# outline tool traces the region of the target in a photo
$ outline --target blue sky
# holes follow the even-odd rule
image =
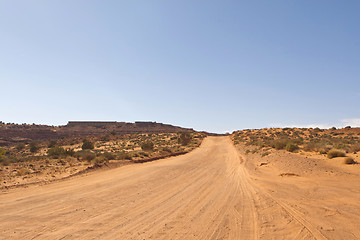
[[[237,129],[282,126],[360,126],[360,1],[309,0],[299,1],[280,0],[246,1],[115,1],[70,0],[52,1],[42,0],[6,1],[0,0],[0,45],[1,121],[21,123],[39,123],[63,126],[69,120],[107,120],[126,121],[149,120],[216,132],[232,131]]]

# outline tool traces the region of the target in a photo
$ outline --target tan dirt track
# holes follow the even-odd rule
[[[287,188],[287,199],[272,194],[273,190],[262,185],[260,180],[250,175],[245,166],[245,159],[240,156],[228,137],[208,137],[199,148],[185,155],[143,164],[137,164],[77,177],[64,181],[41,186],[32,186],[21,189],[12,189],[0,194],[0,239],[7,239],[328,239],[342,239],[360,238],[359,231],[351,221],[346,222],[346,218],[336,222],[339,226],[329,226],[328,216],[308,216],[296,208],[296,204],[301,206],[303,199],[292,199],[292,195],[298,197],[297,188]],[[312,202],[315,209],[328,199],[323,195]],[[359,221],[359,213],[354,212],[352,220]],[[343,229],[336,235],[331,235],[336,229]],[[330,213],[338,214],[335,209],[329,209]],[[331,185],[331,192],[335,191],[337,186]],[[346,195],[337,201],[346,201]],[[357,197],[360,192],[354,192]]]

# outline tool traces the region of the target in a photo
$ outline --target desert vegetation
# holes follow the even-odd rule
[[[273,149],[280,150],[284,150],[289,152],[302,153],[314,153],[326,156],[330,159],[338,157],[344,157],[348,154],[357,154],[360,150],[360,128],[355,128],[347,127],[342,129],[330,128],[332,129],[306,128],[271,128],[248,130],[237,131],[232,134],[232,139],[235,144],[243,144],[246,146],[253,146],[252,150],[248,149],[246,153],[262,152],[262,157],[270,154],[269,150]]]
[[[137,162],[143,162],[188,152],[199,146],[205,134],[193,132],[191,133],[154,133],[132,134],[121,134],[123,135],[110,134],[94,137],[86,137],[64,138],[56,140],[50,140],[23,142],[0,148],[0,181],[2,186],[8,186],[39,181],[46,181],[66,177],[86,170],[104,166],[115,166]]]

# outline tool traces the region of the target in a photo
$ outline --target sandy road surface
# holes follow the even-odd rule
[[[32,186],[25,189],[13,189],[0,194],[0,239],[7,239],[320,239],[333,238],[328,229],[322,228],[319,218],[308,217],[296,208],[294,204],[301,204],[301,200],[295,203],[272,195],[272,190],[262,187],[261,180],[251,177],[245,167],[244,160],[237,152],[228,137],[210,137],[205,140],[201,147],[186,155],[144,164],[132,165],[79,177],[43,186]],[[359,233],[354,230],[356,226],[343,222],[347,239],[360,237]],[[327,199],[319,199],[319,204]],[[296,191],[296,188],[287,190]],[[328,221],[324,215],[323,220]]]

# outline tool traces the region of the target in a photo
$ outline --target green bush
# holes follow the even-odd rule
[[[345,152],[335,149],[333,149],[329,151],[327,155],[328,158],[330,159],[338,157],[344,157],[346,156]]]
[[[85,150],[90,150],[94,149],[94,143],[86,139],[84,139],[83,142],[82,149]]]
[[[290,151],[288,152],[293,152],[299,149],[298,145],[297,145],[293,143],[288,143],[285,148],[285,150]]]

